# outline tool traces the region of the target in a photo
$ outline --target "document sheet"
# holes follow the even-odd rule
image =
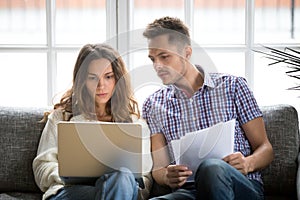
[[[221,159],[226,156],[234,152],[234,141],[235,123],[235,119],[231,120],[226,122],[221,122],[212,126],[208,128],[193,132],[188,133],[184,136],[177,140],[173,140],[171,143],[175,159],[177,164],[182,164],[188,166],[189,169],[193,171],[194,175],[200,163],[205,159],[210,158],[214,158]],[[189,178],[192,179],[193,175]]]

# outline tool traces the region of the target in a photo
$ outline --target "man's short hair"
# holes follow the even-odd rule
[[[168,34],[169,36],[169,43],[176,45],[184,46],[187,45],[191,45],[191,41],[188,27],[178,18],[175,18],[166,16],[155,20],[147,26],[143,34],[147,39],[152,39],[155,37],[162,35]]]

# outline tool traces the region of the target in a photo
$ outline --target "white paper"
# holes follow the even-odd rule
[[[182,164],[188,166],[189,169],[193,171],[194,175],[200,163],[205,159],[210,158],[214,158],[221,159],[230,154],[234,152],[234,141],[235,123],[235,119],[225,122],[221,122],[211,127],[197,131],[189,133],[182,137],[178,140],[173,140],[171,143],[175,159],[177,164]]]

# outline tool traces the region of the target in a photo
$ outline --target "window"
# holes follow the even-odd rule
[[[146,40],[142,37],[142,32],[146,25],[156,18],[168,15],[180,18],[189,26],[194,46],[194,54],[192,61],[202,65],[212,71],[223,72],[245,77],[260,104],[289,103],[299,108],[299,92],[285,90],[296,82],[285,75],[281,67],[267,67],[268,60],[252,50],[256,48],[261,49],[262,44],[277,48],[290,47],[299,47],[300,27],[300,0],[201,0],[158,0],[154,1],[142,0],[130,0],[126,1],[108,0],[4,0],[0,2],[0,56],[2,63],[0,70],[0,88],[3,93],[0,105],[23,106],[50,105],[59,99],[61,94],[70,86],[72,79],[72,72],[76,57],[81,46],[86,43],[107,42],[117,48],[127,64],[132,78],[136,95],[141,103],[149,93],[162,85],[152,69],[151,63],[147,56],[148,52]]]
[[[224,44],[231,45],[238,45],[245,44],[245,11],[246,1],[226,0],[228,1],[216,0],[212,0],[208,1],[204,0],[195,0],[194,7],[194,29],[194,40],[199,44],[205,45],[206,44],[220,45]]]
[[[41,44],[46,45],[46,4],[46,0],[31,0],[27,1],[21,0],[2,0],[0,3],[1,12],[0,10],[0,21],[1,25],[0,30],[0,44],[9,45],[29,45],[33,44],[36,45]]]
[[[56,26],[54,27],[56,30],[56,43],[62,45],[69,44],[69,45],[101,42],[106,39],[106,13],[105,0],[56,0],[56,8],[55,6],[56,14]]]
[[[185,21],[189,26],[194,44],[195,42],[192,61],[202,65],[212,71],[223,72],[245,77],[253,91],[260,105],[280,103],[289,103],[300,109],[299,98],[300,94],[296,91],[286,90],[288,88],[295,85],[295,81],[287,77],[282,69],[276,69],[268,67],[268,60],[260,55],[254,53],[253,49],[262,48],[262,44],[271,46],[277,48],[281,48],[287,46],[299,46],[299,36],[300,30],[297,22],[300,20],[300,1],[282,0],[246,0],[244,1],[232,0],[225,1],[221,0],[216,0],[208,1],[204,0],[182,1],[158,1],[134,0],[132,12],[132,20],[128,20],[131,32],[144,27],[155,18],[167,15],[179,17]],[[134,41],[130,49],[138,49],[131,53],[130,66],[145,68],[147,66],[151,66],[151,63],[145,59],[147,55],[147,50],[142,42],[138,48]],[[151,84],[155,87],[157,82],[149,81],[149,83],[143,83],[145,88],[149,88]],[[140,86],[139,88],[146,97],[147,90]],[[143,32],[139,30],[140,34]]]
[[[45,65],[47,62],[47,58],[46,53],[42,52],[32,52],[28,53],[24,52],[10,52],[6,53],[2,52],[0,54],[1,66],[0,71],[0,79],[1,83],[0,87],[1,95],[1,105],[12,106],[21,106],[25,105],[29,106],[40,105],[44,102],[44,106],[47,101],[47,80],[47,69]]]
[[[271,0],[265,1],[261,0],[257,0],[255,6],[255,41],[257,43],[272,43],[276,44],[287,43],[296,43],[298,37],[298,42],[300,34],[299,27],[299,21],[300,17],[299,13],[300,1],[298,0]],[[272,37],[269,36],[271,32]]]
[[[53,0],[49,1],[45,0],[4,0],[0,2],[0,21],[1,25],[0,38],[0,57],[3,64],[0,68],[1,80],[1,84],[0,88],[3,93],[0,103],[1,105],[20,106],[41,106],[52,105],[60,96],[70,84],[72,80],[72,72],[79,49],[84,44],[102,42],[106,40],[106,0]]]

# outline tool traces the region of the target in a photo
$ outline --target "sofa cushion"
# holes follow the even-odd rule
[[[41,200],[42,198],[42,194],[40,193],[25,193],[14,192],[10,193],[1,193],[0,196],[0,200],[27,200],[25,199],[32,200]]]
[[[41,133],[45,123],[39,123],[46,108],[22,108],[0,107],[0,146],[1,144],[0,153],[1,157],[0,166],[0,192],[11,192],[15,191],[22,192],[40,192],[39,188],[35,184],[32,167],[32,162],[35,157]]]
[[[275,105],[273,106],[269,106],[261,107],[268,137],[273,147],[274,153],[274,159],[270,166],[263,170],[263,178],[265,189],[266,196],[275,195],[286,195],[291,195],[293,199],[297,193],[296,190],[296,182],[298,166],[299,140],[299,127],[298,116],[297,112],[295,108],[289,105]]]

